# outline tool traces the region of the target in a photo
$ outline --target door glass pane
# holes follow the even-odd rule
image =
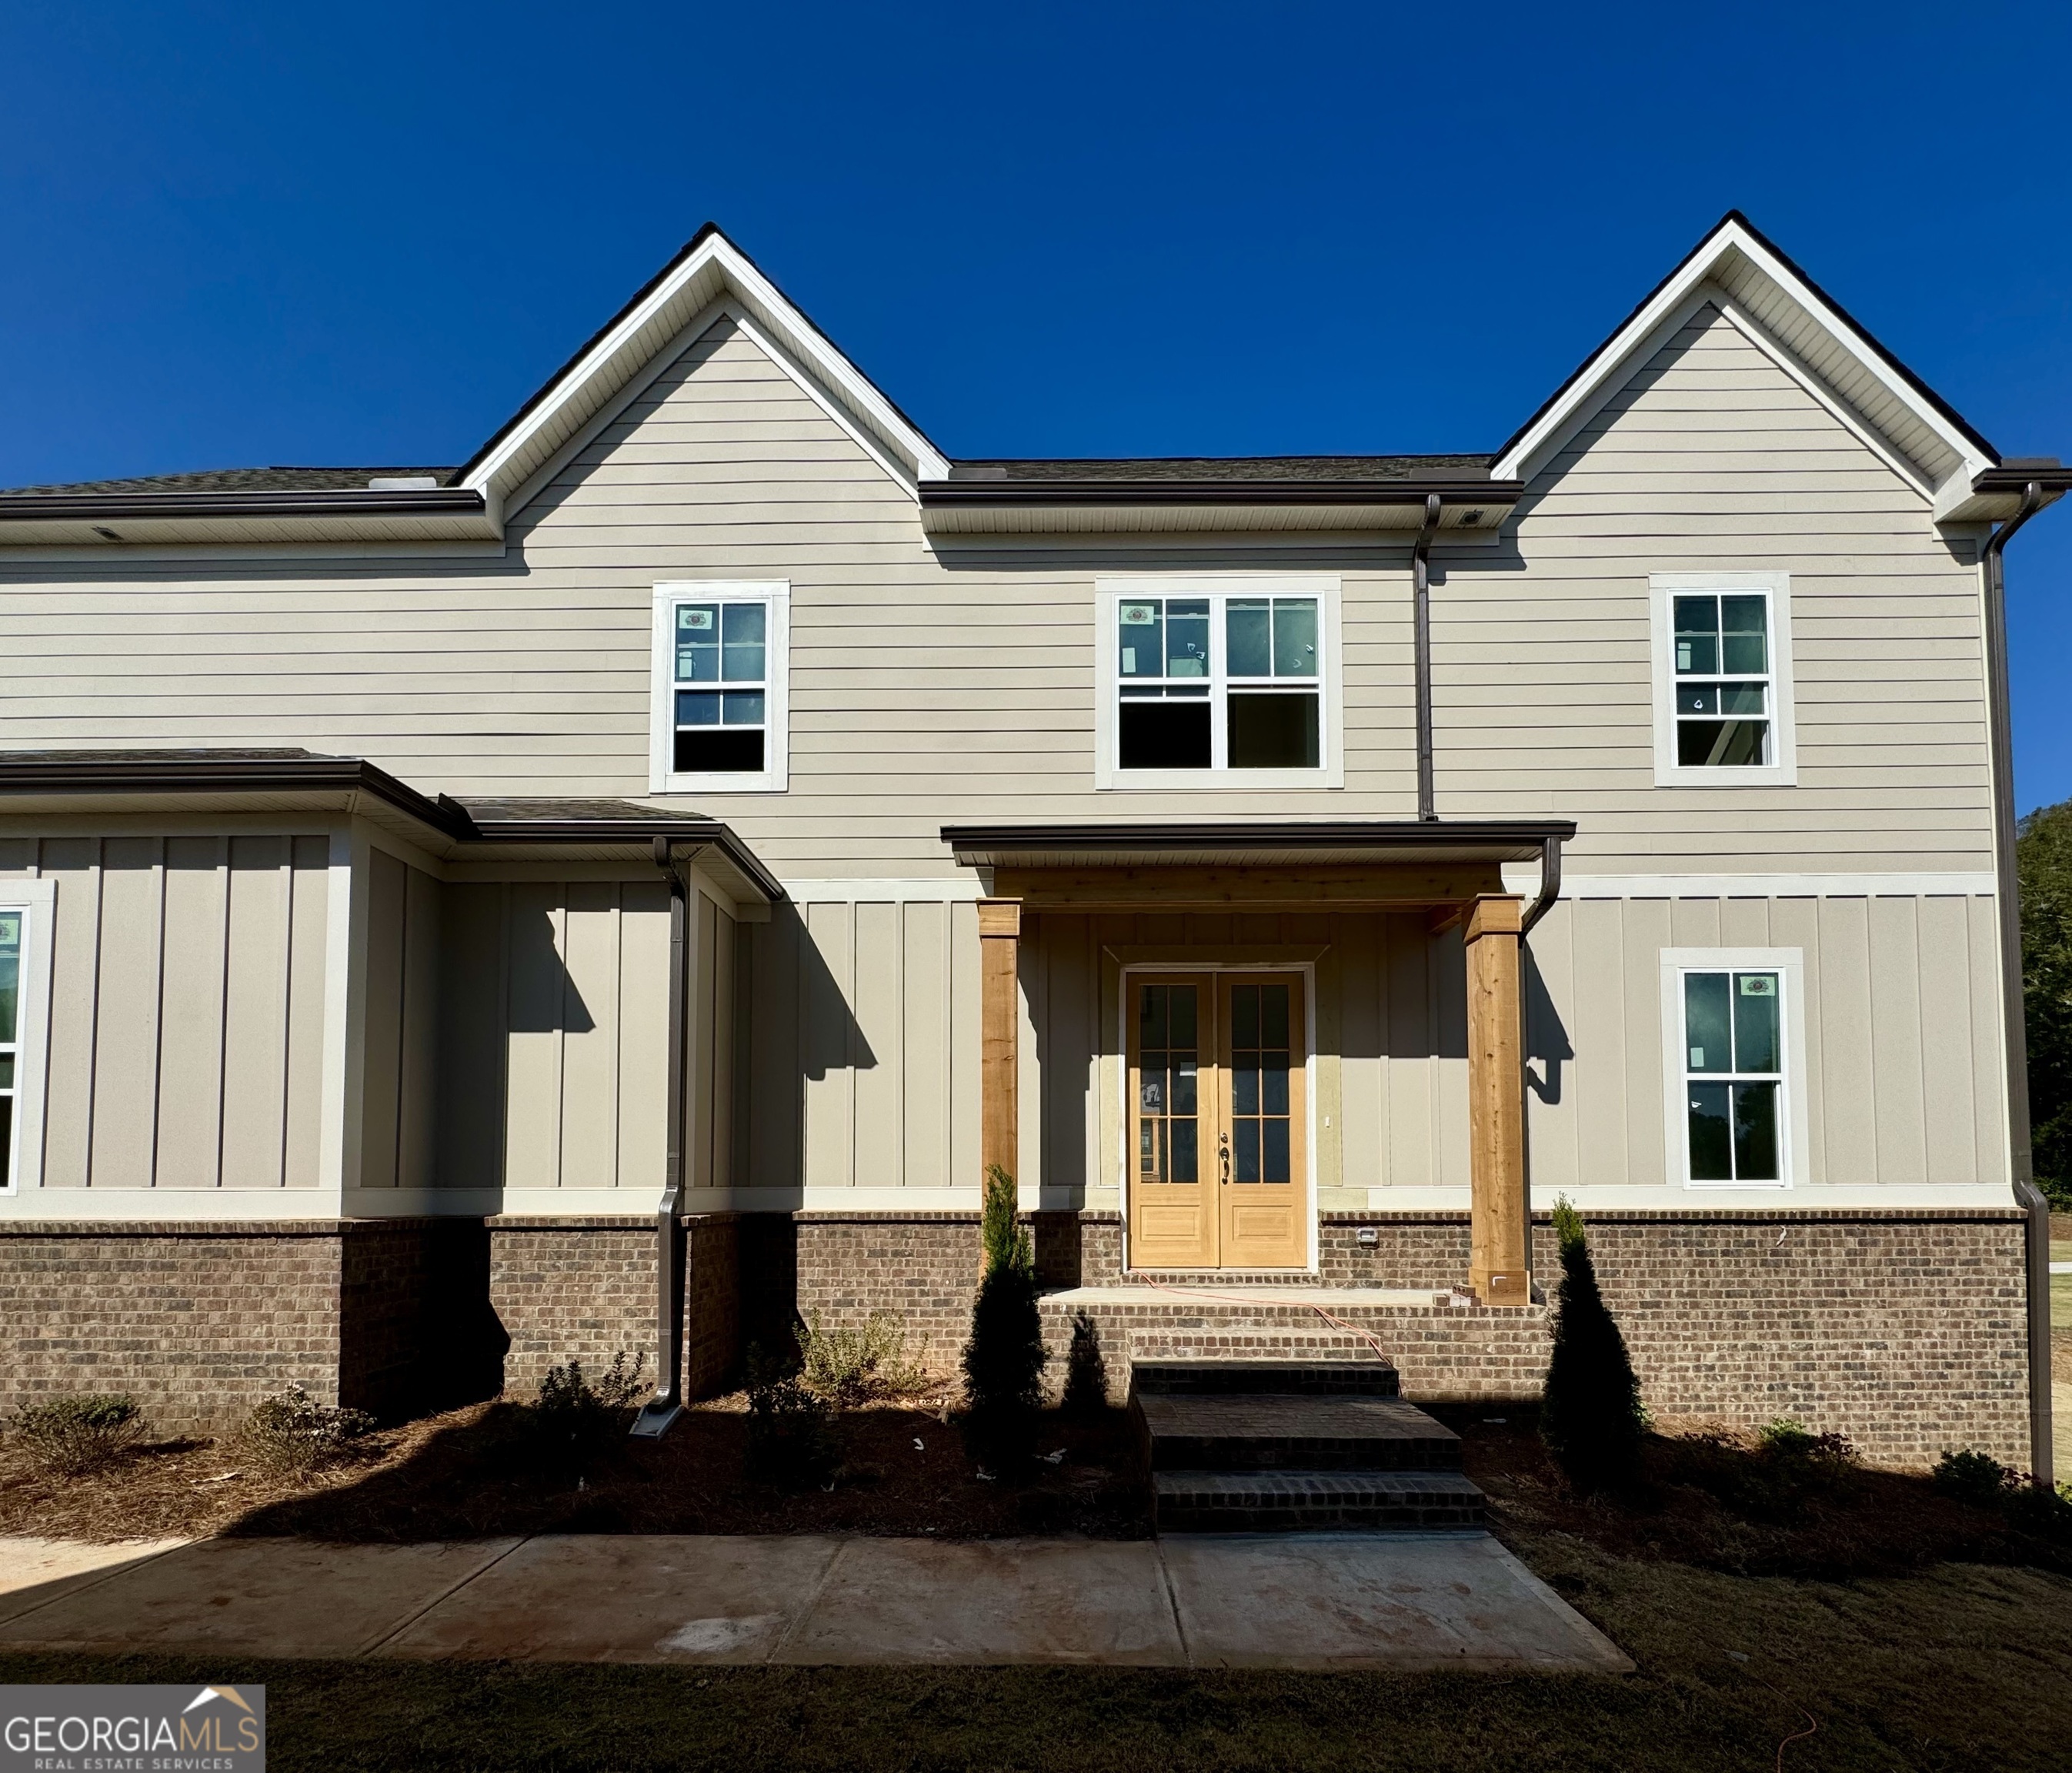
[[[676,612],[676,681],[682,682],[716,682],[719,677],[719,609],[717,605],[678,605]]]
[[[1689,1072],[1729,1072],[1733,1069],[1729,1035],[1729,976],[1724,973],[1691,973],[1685,976],[1685,1063]]]
[[[1272,607],[1268,599],[1232,599],[1227,604],[1226,623],[1227,672],[1231,677],[1264,677],[1271,675],[1272,655]]]
[[[735,603],[722,607],[723,674],[726,681],[761,681],[764,677],[766,609],[761,603]]]
[[[1157,677],[1162,674],[1164,640],[1163,636],[1162,605],[1157,600],[1122,603],[1119,607],[1118,673],[1123,677]]]
[[[1729,1109],[1729,1085],[1723,1083],[1693,1082],[1686,1086],[1688,1106],[1688,1139],[1691,1179],[1700,1181],[1733,1180]]]
[[[1276,677],[1312,677],[1318,674],[1318,623],[1316,600],[1309,599],[1278,599],[1273,604],[1273,668]]]
[[[0,913],[0,1042],[12,1043],[17,1037],[17,1015],[23,917],[19,912]]]
[[[1233,1153],[1233,1179],[1239,1183],[1257,1183],[1260,1180],[1260,1123],[1256,1118],[1238,1120],[1233,1125],[1231,1134]]]
[[[1227,988],[1231,1030],[1230,1109],[1233,1181],[1242,1183],[1287,1183],[1292,1182],[1291,1049],[1289,1039],[1293,991],[1286,983],[1231,983]]]
[[[1770,1073],[1780,1072],[1778,978],[1774,973],[1741,973],[1736,975],[1733,1002],[1735,1044],[1734,1070],[1741,1073]]]
[[[1141,1180],[1190,1184],[1198,1179],[1198,1054],[1194,1051],[1198,1020],[1198,988],[1186,985],[1145,984],[1138,986],[1138,1103],[1137,1165]]]
[[[14,1099],[10,1096],[0,1097],[0,1185],[11,1179],[11,1151]]]
[[[1774,1083],[1748,1083],[1733,1085],[1734,1100],[1734,1155],[1736,1179],[1744,1181],[1774,1181],[1779,1179],[1776,1117],[1778,1085]]]

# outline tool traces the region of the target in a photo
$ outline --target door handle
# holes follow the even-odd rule
[[[1219,1152],[1222,1183],[1228,1185],[1231,1180],[1231,1155],[1227,1131],[1219,1132]]]

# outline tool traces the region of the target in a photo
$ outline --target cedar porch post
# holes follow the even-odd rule
[[[981,993],[981,1162],[988,1172],[995,1164],[1019,1181],[1018,1147],[1018,964],[1022,901],[1012,899],[989,899],[978,901]]]
[[[1520,965],[1522,899],[1515,895],[1478,896],[1468,908],[1464,932],[1466,973],[1471,1198],[1470,1287],[1486,1305],[1525,1304],[1530,1302],[1524,1164]]]

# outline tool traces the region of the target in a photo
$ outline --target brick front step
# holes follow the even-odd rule
[[[1523,1401],[1539,1396],[1549,1353],[1544,1307],[1434,1306],[1424,1295],[1399,1290],[1321,1288],[1227,1299],[1178,1294],[1137,1286],[1075,1288],[1045,1295],[1041,1309],[1052,1388],[1065,1384],[1078,1322],[1090,1324],[1112,1402],[1126,1401],[1132,1363],[1371,1361],[1396,1368],[1403,1392],[1412,1397]]]
[[[1395,1397],[1246,1394],[1189,1396],[1141,1395],[1137,1403],[1148,1433],[1153,1470],[1234,1473],[1268,1470],[1388,1471],[1456,1470],[1462,1465],[1459,1438],[1422,1411]]]
[[[1486,1526],[1486,1497],[1476,1485],[1455,1471],[1277,1471],[1249,1472],[1165,1471],[1154,1473],[1155,1522],[1159,1532],[1276,1532],[1357,1528],[1411,1529],[1479,1528]]]
[[[1396,1369],[1363,1345],[1354,1358],[1340,1360],[1230,1361],[1192,1360],[1133,1362],[1133,1383],[1137,1396],[1182,1396],[1264,1392],[1283,1396],[1362,1396],[1395,1397],[1400,1390]]]

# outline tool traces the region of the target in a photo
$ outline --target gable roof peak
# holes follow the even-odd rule
[[[1729,209],[1502,447],[1492,472],[1496,475],[1530,479],[1699,306],[1709,298],[1786,356],[1792,367],[1878,437],[1941,509],[1969,487],[1974,475],[1999,464],[1999,452],[1737,209]]]

